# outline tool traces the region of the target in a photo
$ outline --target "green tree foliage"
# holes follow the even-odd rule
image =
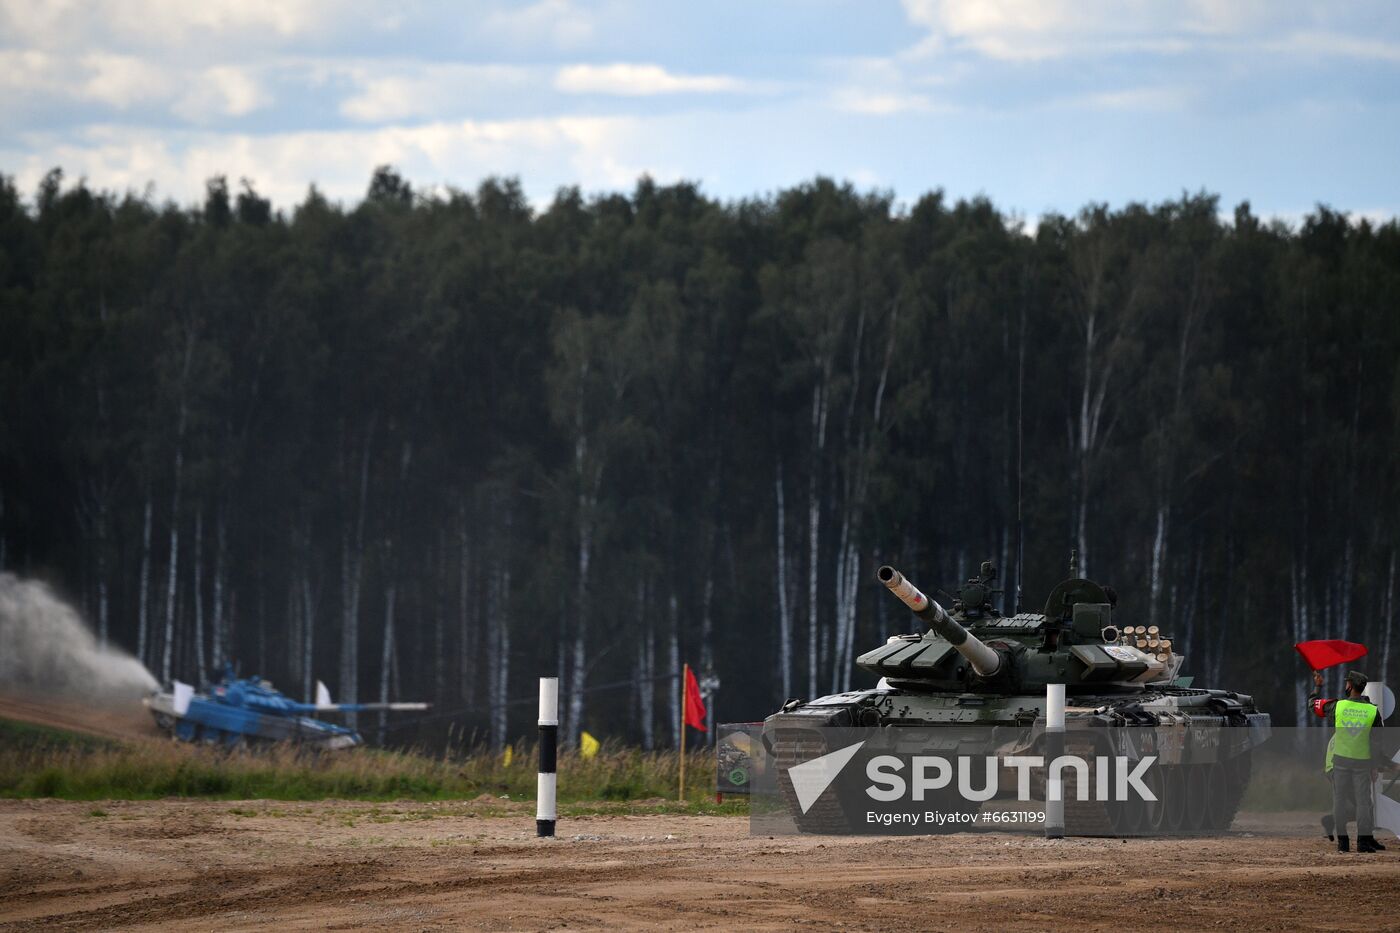
[[[718,717],[758,719],[785,698],[863,684],[852,657],[911,623],[871,581],[875,564],[893,561],[929,590],[956,584],[990,556],[1031,608],[1066,571],[1068,558],[1120,591],[1123,616],[1171,631],[1198,677],[1257,694],[1286,720],[1298,698],[1292,640],[1335,636],[1369,643],[1372,675],[1395,680],[1397,505],[1400,500],[1400,226],[1356,221],[1321,206],[1295,231],[1205,195],[1045,218],[1030,232],[983,198],[950,204],[936,191],[908,207],[821,178],[767,198],[722,205],[687,183],[590,198],[568,188],[537,213],[513,180],[490,179],[473,192],[424,193],[384,166],[355,206],[332,205],[313,188],[291,212],[278,212],[248,184],[216,178],[193,211],[46,177],[31,201],[0,177],[0,567],[49,579],[82,605],[101,635],[140,653],[156,673],[198,681],[231,660],[305,696],[320,677],[343,699],[397,696],[434,701],[429,719],[381,726],[386,741],[435,740],[451,730],[497,743],[528,730],[533,677],[560,674],[567,729],[663,745],[675,742],[675,669],[683,660],[719,677]]]

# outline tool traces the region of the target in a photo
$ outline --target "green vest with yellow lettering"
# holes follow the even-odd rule
[[[1352,759],[1369,760],[1371,756],[1370,739],[1370,731],[1379,711],[1372,703],[1344,699],[1336,701],[1334,714],[1335,728],[1334,755]]]

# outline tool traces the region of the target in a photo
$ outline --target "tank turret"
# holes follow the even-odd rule
[[[1131,625],[1120,629],[1112,620],[1116,595],[1093,581],[1074,577],[1054,587],[1042,612],[1020,612],[1008,617],[992,606],[996,568],[987,560],[978,575],[960,587],[949,611],[927,596],[891,566],[880,566],[876,578],[930,628],[925,633],[895,636],[884,645],[857,657],[857,665],[887,680],[936,689],[956,689],[987,693],[1006,693],[1018,690],[1043,690],[1048,683],[1064,683],[1070,693],[1138,691],[1146,684],[1172,682],[1182,661],[1170,651],[1171,640]]]

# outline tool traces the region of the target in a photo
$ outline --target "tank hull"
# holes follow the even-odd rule
[[[1252,750],[1268,738],[1271,723],[1249,696],[1226,691],[1162,685],[1140,692],[1099,694],[1086,693],[1071,697],[1065,716],[1065,751],[1091,761],[1154,755],[1164,767],[1153,772],[1158,802],[1125,807],[1110,803],[1067,801],[1066,822],[1068,834],[1095,836],[1210,833],[1227,830],[1237,811],[1252,768]],[[837,694],[790,706],[764,720],[764,741],[777,771],[777,787],[799,832],[842,833],[859,829],[869,800],[828,795],[807,810],[799,806],[786,770],[860,740],[865,743],[858,757],[865,762],[877,755],[939,754],[974,757],[1046,754],[1046,695],[920,692],[885,685],[876,689]],[[948,812],[975,813],[978,807],[949,792],[918,805]],[[1035,799],[1045,799],[1044,779],[1038,775],[1031,790]],[[1000,787],[1015,788],[1015,777],[1008,773]]]
[[[226,705],[199,694],[194,696],[183,714],[177,713],[173,694],[161,692],[146,698],[145,703],[159,727],[178,740],[232,746],[254,742],[291,742],[318,749],[331,750],[350,748],[363,744],[362,738],[353,730],[306,716],[296,715],[270,715],[251,708]]]

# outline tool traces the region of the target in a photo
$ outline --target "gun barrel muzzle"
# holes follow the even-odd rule
[[[893,567],[886,565],[880,567],[877,571],[877,578],[898,598],[903,602],[914,612],[921,615],[929,610],[930,606],[938,606]]]
[[[982,676],[991,676],[999,671],[1001,666],[1001,655],[971,634],[948,614],[937,602],[929,598],[891,566],[885,565],[877,569],[877,579],[936,632],[950,642],[971,664],[976,673]]]

